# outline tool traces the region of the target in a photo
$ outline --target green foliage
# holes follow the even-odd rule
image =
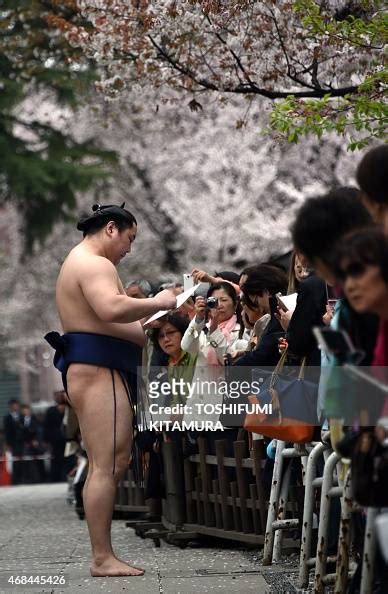
[[[374,93],[374,89],[378,86],[387,83],[387,74],[382,72],[369,76],[361,86],[358,94],[333,99],[329,93],[322,99],[306,100],[302,102],[291,95],[284,100],[275,104],[271,114],[270,126],[292,143],[298,142],[301,136],[311,133],[320,139],[325,132],[335,132],[348,139],[348,149],[353,151],[365,147],[374,139],[380,139],[386,136],[388,116],[388,108],[386,102],[382,101],[378,92]]]
[[[342,43],[345,41],[354,46],[363,46],[367,45],[374,46],[386,43],[388,18],[386,13],[383,9],[384,4],[381,0],[357,2],[337,13],[334,18],[322,9],[322,4],[312,0],[295,0],[294,9],[297,14],[303,15],[302,23],[313,39],[325,37],[330,39],[334,42],[336,40]]]
[[[350,148],[362,145],[374,138],[381,138],[385,132],[386,116],[385,103],[386,77],[384,49],[387,39],[388,19],[383,0],[349,0],[342,2],[323,0],[264,0],[260,2],[249,0],[210,1],[192,0],[168,2],[161,0],[130,2],[123,0],[103,3],[92,0],[79,0],[83,15],[88,19],[86,26],[68,30],[69,37],[106,68],[106,75],[98,84],[98,88],[109,97],[116,97],[136,80],[160,89],[168,87],[178,94],[185,92],[190,97],[189,106],[200,105],[196,97],[205,92],[217,93],[223,102],[233,94],[265,98],[275,103],[270,126],[293,143],[303,134],[314,134],[319,137],[328,130],[351,137]],[[237,124],[244,127],[245,115]]]
[[[71,2],[63,2],[36,0],[0,0],[0,156],[0,204],[9,201],[15,203],[22,214],[26,249],[30,251],[36,239],[43,241],[56,221],[70,218],[72,209],[76,206],[76,192],[85,190],[109,174],[107,166],[114,163],[116,157],[113,153],[99,149],[93,141],[79,142],[66,130],[61,130],[61,126],[45,124],[33,115],[23,116],[23,109],[18,108],[22,101],[30,100],[33,107],[40,97],[54,104],[65,105],[75,110],[94,77],[92,66],[79,51],[72,48],[61,33],[48,25],[48,18],[56,14],[65,15],[68,20],[77,19]]]
[[[270,127],[290,142],[296,143],[303,135],[312,134],[319,138],[326,132],[335,132],[347,138],[349,150],[353,151],[365,147],[372,139],[386,139],[388,112],[386,97],[388,74],[383,64],[371,59],[366,72],[355,93],[333,98],[329,91],[323,98],[298,100],[291,94],[285,99],[275,103],[270,120]],[[387,41],[388,21],[387,13],[382,9],[383,3],[379,1],[371,2],[366,1],[360,2],[357,14],[347,13],[339,13],[336,18],[330,17],[322,10],[322,6],[313,0],[297,0],[294,4],[294,10],[303,16],[302,23],[311,37],[315,42],[331,44],[335,48],[350,52],[360,47],[381,50],[381,55]]]

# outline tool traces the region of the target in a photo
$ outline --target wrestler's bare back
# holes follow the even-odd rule
[[[118,323],[103,321],[92,307],[92,292],[88,296],[88,291],[93,292],[94,285],[98,292],[106,290],[106,300],[112,292],[125,296],[125,292],[115,267],[108,259],[90,252],[85,243],[81,242],[70,251],[62,266],[57,280],[56,291],[56,299],[58,311],[64,332],[88,332],[112,336],[134,342],[140,346],[144,346],[144,332],[140,322]]]

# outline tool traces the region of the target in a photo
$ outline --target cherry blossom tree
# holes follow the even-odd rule
[[[307,136],[298,146],[279,141],[275,143],[263,133],[268,113],[252,106],[249,121],[242,127],[235,126],[245,106],[245,98],[235,96],[226,104],[221,104],[215,99],[209,101],[202,110],[191,112],[176,100],[164,102],[165,94],[148,88],[123,91],[117,101],[105,101],[94,115],[86,109],[76,126],[81,134],[84,129],[91,131],[109,149],[115,148],[119,155],[120,167],[114,184],[101,193],[101,200],[125,201],[140,222],[134,253],[125,265],[129,277],[137,261],[137,253],[141,254],[137,273],[152,277],[179,274],[197,266],[213,269],[228,268],[238,270],[246,264],[267,258],[290,248],[289,227],[295,210],[307,195],[320,193],[335,185],[351,182],[354,168],[354,156],[348,155],[343,141],[335,134],[328,135],[323,142]]]
[[[64,28],[69,40],[100,65],[99,96],[88,95],[90,103],[78,115],[62,113],[53,119],[80,143],[93,136],[101,149],[119,153],[117,175],[91,191],[77,194],[77,209],[89,209],[95,201],[125,203],[139,220],[139,231],[132,256],[124,261],[119,270],[124,282],[138,278],[157,280],[171,277],[177,280],[195,265],[213,271],[223,269],[241,270],[247,264],[263,261],[290,248],[289,228],[294,212],[306,196],[324,191],[332,185],[352,182],[356,158],[346,152],[346,142],[337,134],[356,124],[365,133],[363,137],[380,135],[381,121],[380,18],[378,2],[322,2],[184,1],[107,1],[78,0],[81,16],[89,22],[84,27],[76,26],[56,14],[48,18],[51,26]],[[55,310],[55,280],[63,259],[80,237],[74,226],[76,213],[68,213],[68,222],[55,224],[45,244],[26,260],[20,259],[23,236],[16,232],[22,221],[18,212],[9,206],[0,212],[2,248],[0,294],[0,332],[2,356],[14,366],[16,352],[24,345],[41,344],[44,332],[59,325]],[[27,122],[38,114],[41,122],[45,120],[43,101],[41,106],[20,104],[20,113]],[[269,121],[275,129],[276,141],[265,133]],[[58,3],[76,8],[75,0]],[[368,111],[362,111],[363,100],[368,102]]]
[[[244,95],[252,101],[258,98],[272,102],[271,126],[291,142],[308,132],[320,136],[325,132],[333,130],[345,136],[349,130],[355,131],[349,142],[352,149],[363,146],[372,139],[383,136],[386,113],[383,97],[387,77],[382,65],[386,31],[382,2],[359,0],[298,0],[294,2],[266,0],[78,0],[78,7],[88,26],[78,27],[59,18],[53,19],[53,24],[65,30],[69,40],[104,67],[104,73],[98,86],[107,95],[116,96],[125,89],[140,85],[174,89],[179,97],[187,97],[192,110],[200,109],[210,93],[217,93],[224,102],[232,95]]]
[[[63,113],[63,122],[81,143],[84,135],[91,134],[104,149],[115,149],[119,155],[117,176],[97,191],[78,195],[77,211],[90,210],[93,202],[120,203],[125,199],[127,208],[134,212],[139,224],[137,238],[131,255],[123,260],[119,273],[124,282],[144,278],[153,281],[168,279],[182,280],[181,274],[199,266],[210,271],[230,269],[239,272],[245,265],[261,261],[290,249],[289,227],[295,211],[306,196],[319,193],[336,184],[352,182],[355,155],[350,155],[337,135],[333,134],[322,141],[309,137],[294,145],[284,142],[273,143],[267,136],[258,132],[265,124],[267,113],[254,108],[245,126],[239,128],[235,125],[245,105],[244,98],[234,97],[225,105],[210,101],[202,110],[187,113],[185,106],[170,101],[166,102],[151,89],[123,92],[118,101],[106,102],[97,96],[95,106],[83,108],[76,119]],[[21,220],[17,210],[10,208],[0,213],[3,258],[1,262],[0,307],[3,314],[0,318],[1,352],[11,367],[15,367],[20,349],[42,344],[45,331],[60,327],[55,308],[55,281],[62,262],[71,248],[82,238],[75,227],[76,211],[70,222],[56,224],[46,242],[25,260],[21,259],[22,237],[18,232]]]

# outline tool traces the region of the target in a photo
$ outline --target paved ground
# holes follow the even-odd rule
[[[285,580],[287,572],[284,568],[260,569],[257,556],[251,551],[200,547],[181,549],[162,543],[161,548],[155,548],[151,540],[138,538],[131,529],[125,528],[125,521],[117,520],[113,522],[113,543],[119,555],[136,565],[144,566],[147,574],[140,578],[91,578],[89,574],[89,559],[90,553],[86,523],[77,519],[73,509],[66,504],[66,484],[0,488],[0,593],[45,592],[70,594],[74,592],[94,593],[98,592],[117,593],[126,591],[138,594],[181,594],[215,592],[226,594],[253,592],[260,594],[282,594],[296,592],[290,583]],[[55,575],[64,574],[68,584],[66,588],[52,586],[6,587],[6,581],[11,574]]]

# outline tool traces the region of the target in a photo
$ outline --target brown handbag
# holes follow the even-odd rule
[[[269,398],[272,406],[273,416],[260,411],[247,413],[244,422],[244,428],[248,431],[261,434],[267,437],[295,443],[303,443],[312,441],[317,420],[316,415],[312,413],[312,405],[316,408],[316,402],[310,400],[310,395],[317,391],[317,386],[311,382],[307,382],[304,378],[304,374],[306,359],[303,359],[297,378],[291,379],[280,375],[283,369],[287,353],[285,350],[271,376],[267,387],[263,386],[262,389]],[[297,411],[304,407],[307,403],[311,413],[305,418],[298,418]],[[262,404],[260,394],[247,396],[250,404]],[[292,399],[295,398],[295,419],[293,412]]]

